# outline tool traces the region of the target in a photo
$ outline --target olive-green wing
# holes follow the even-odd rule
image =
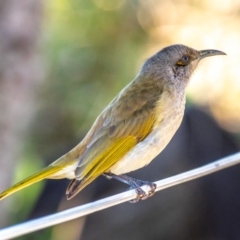
[[[95,142],[88,146],[83,155],[80,159],[79,164],[75,171],[76,179],[72,180],[67,190],[67,194],[68,200],[74,196],[86,186],[99,176],[105,172],[106,172],[116,163],[129,151],[140,141],[144,139],[150,132],[153,126],[154,122],[154,114],[150,114],[144,117],[138,118],[133,117],[123,121],[116,126],[112,126],[107,128],[103,128],[98,132],[100,137],[94,141]]]
[[[76,179],[73,184],[72,182],[67,190],[68,198],[72,197],[83,188],[97,177],[107,171],[116,163],[139,142],[143,140],[151,131],[154,125],[156,116],[155,116],[154,111],[156,100],[155,98],[159,92],[153,91],[149,97],[145,90],[140,92],[135,90],[135,92],[128,88],[128,94],[119,94],[107,108],[102,113],[92,127],[95,131],[91,133],[91,139],[88,143],[84,154],[80,157],[78,166],[75,172],[77,181]]]
[[[107,127],[102,128],[98,133],[99,138],[98,138],[90,145],[89,145],[84,154],[80,160],[79,165],[76,171],[76,177],[83,178],[87,176],[98,176],[106,171],[118,161],[132,148],[139,142],[141,141],[150,133],[154,123],[154,117],[153,113],[140,117],[132,117],[117,124],[106,128]]]

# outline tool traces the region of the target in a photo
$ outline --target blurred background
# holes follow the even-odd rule
[[[197,167],[239,150],[240,114],[240,83],[239,79],[240,51],[240,2],[236,0],[219,1],[215,0],[147,0],[46,0],[1,0],[0,5],[0,122],[0,191],[50,163],[71,149],[83,138],[97,116],[101,111],[120,90],[135,77],[144,60],[167,45],[178,43],[184,44],[200,50],[212,48],[226,52],[228,56],[210,58],[203,61],[191,80],[187,92],[187,108],[184,120],[179,131],[164,152],[149,166],[130,175],[145,180],[154,181]],[[152,199],[136,204],[127,203],[92,215],[21,237],[20,239],[70,239],[199,239],[215,240],[240,239],[240,226],[239,165],[196,181],[157,193]],[[101,177],[71,201],[65,201],[65,189],[68,184],[67,180],[45,181],[28,188],[0,202],[0,228],[59,211],[123,191],[128,187],[113,180],[109,181]]]

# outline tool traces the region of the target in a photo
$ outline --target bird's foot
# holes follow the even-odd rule
[[[135,203],[139,201],[140,200],[145,200],[150,197],[154,195],[156,187],[156,184],[151,182],[138,180],[128,176],[124,175],[117,175],[110,173],[106,173],[105,176],[109,178],[110,177],[130,185],[130,189],[135,189],[137,196],[137,197],[129,202],[134,203]],[[146,193],[141,187],[143,186],[146,185],[150,187],[150,190]]]
[[[136,193],[137,193],[137,197],[129,202],[134,203],[135,203],[139,201],[140,200],[145,200],[154,195],[156,187],[156,184],[148,181],[143,181],[136,179],[131,179],[135,181],[133,181],[131,186],[130,189],[135,189]],[[141,187],[143,186],[146,185],[150,187],[150,190],[147,192],[144,191]]]

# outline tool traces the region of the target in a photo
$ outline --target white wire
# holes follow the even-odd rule
[[[133,189],[125,192],[90,203],[77,207],[44,217],[34,220],[28,221],[24,223],[19,224],[0,230],[0,240],[10,239],[35,231],[45,228],[77,218],[99,211],[124,202],[129,201],[136,198],[136,193]],[[170,177],[156,182],[157,187],[155,191],[159,191],[182,183],[193,180],[200,177],[204,176],[240,163],[240,152],[233,155],[226,157],[214,162],[192,170]],[[148,191],[150,187],[146,186],[142,186],[143,190]]]

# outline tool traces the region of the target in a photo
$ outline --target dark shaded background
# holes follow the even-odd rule
[[[239,176],[240,166],[236,166],[196,180],[156,193],[154,197],[136,204],[125,203],[93,214],[86,217],[83,230],[81,221],[77,220],[72,224],[76,227],[71,230],[72,239],[80,239],[78,236],[81,228],[82,234],[82,239],[138,239],[172,239],[184,240],[197,239],[236,240],[240,238],[240,204],[240,195],[238,191],[240,180]],[[146,179],[152,181],[167,177],[198,167],[238,151],[239,147],[231,136],[220,128],[206,113],[195,108],[191,108],[186,111],[184,120],[179,130],[165,150],[147,167],[130,174],[130,175],[139,179]],[[59,196],[64,196],[68,180],[61,183],[54,181],[49,181],[30,215],[30,219],[56,212],[58,204],[60,200]],[[78,195],[75,201],[83,202],[83,198],[92,201],[124,191],[128,187],[121,183],[101,177]],[[58,227],[57,236],[63,236],[62,240],[69,237],[63,224]],[[37,235],[44,234],[45,230],[38,233],[30,234],[28,238],[24,237],[23,239],[33,239]]]

